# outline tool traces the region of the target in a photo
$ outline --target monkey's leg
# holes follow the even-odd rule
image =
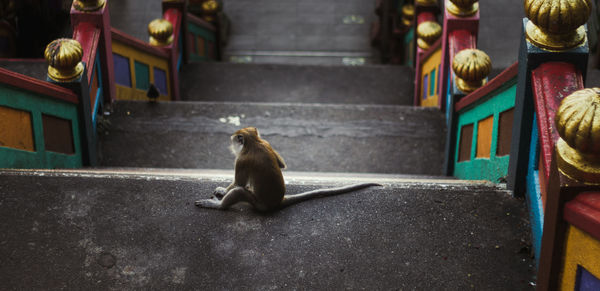
[[[235,204],[239,202],[248,202],[254,205],[255,203],[252,193],[242,187],[236,187],[231,190],[220,200],[216,198],[200,200],[195,202],[195,205],[199,207],[219,209],[224,210]]]
[[[222,187],[218,187],[214,190],[213,195],[215,197],[219,199],[220,201],[235,185],[236,184],[232,182],[227,188]]]

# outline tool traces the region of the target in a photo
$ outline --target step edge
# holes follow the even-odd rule
[[[174,181],[196,181],[200,180],[219,181],[231,181],[233,177],[233,170],[209,169],[174,169],[152,168],[84,168],[82,169],[0,169],[0,176],[19,176],[52,177],[95,178],[138,179]],[[395,188],[399,186],[417,186],[415,185],[438,187],[470,187],[501,190],[506,190],[505,185],[497,184],[484,180],[461,180],[451,177],[390,174],[366,173],[317,172],[316,172],[283,171],[286,184],[328,184],[376,183],[393,186]]]

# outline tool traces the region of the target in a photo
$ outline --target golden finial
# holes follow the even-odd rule
[[[407,27],[411,26],[414,18],[414,12],[415,14],[414,5],[409,3],[402,6],[402,24]]]
[[[432,21],[425,21],[417,26],[417,34],[418,38],[417,40],[417,44],[421,49],[426,50],[440,37],[442,33],[442,29],[440,25],[436,22]]]
[[[154,46],[163,46],[171,44],[173,41],[173,25],[168,20],[162,19],[155,19],[148,24],[148,31],[150,35],[149,39],[149,43]]]
[[[578,46],[586,42],[586,32],[583,26],[591,15],[592,5],[590,0],[524,0],[525,13],[529,21],[526,26],[526,36],[529,41],[539,47],[547,50],[556,51],[567,50]]]
[[[67,82],[75,80],[83,73],[83,65],[81,62],[83,55],[83,50],[79,42],[73,39],[61,38],[56,40],[55,40],[48,44],[45,50],[44,55],[49,65],[48,70],[48,76],[53,80],[59,82]]]
[[[215,14],[216,15],[220,9],[219,3],[215,0],[208,0],[202,3],[202,11],[203,19],[209,22],[212,22],[216,20]]]
[[[77,0],[73,2],[74,7],[78,10],[81,11],[89,12],[98,10],[104,7],[105,3],[105,0]]]
[[[449,13],[455,16],[460,17],[465,17],[470,16],[476,13],[479,9],[478,0],[449,0],[446,3],[446,8]]]
[[[555,124],[558,132],[561,137],[556,145],[558,167],[561,172],[572,179],[585,183],[592,184],[600,184],[600,88],[593,88],[579,90],[564,98],[555,116]]]
[[[416,0],[415,3],[416,6],[429,7],[437,7],[438,5],[438,1],[436,0]]]
[[[464,49],[455,55],[452,64],[452,68],[456,77],[456,85],[463,93],[469,93],[484,85],[487,81],[486,78],[489,74],[491,70],[491,61],[488,55],[483,51],[475,49]]]

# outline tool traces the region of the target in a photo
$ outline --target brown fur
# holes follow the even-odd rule
[[[354,185],[338,188],[312,191],[294,195],[285,195],[285,186],[281,169],[286,167],[284,160],[271,146],[267,141],[261,138],[257,128],[249,127],[236,131],[231,137],[231,150],[236,156],[234,181],[226,188],[219,187],[214,190],[213,198],[196,201],[195,205],[199,207],[225,209],[239,202],[248,202],[256,209],[260,211],[268,211],[273,210],[316,197],[345,193],[371,186],[375,186],[380,184],[367,183]]]

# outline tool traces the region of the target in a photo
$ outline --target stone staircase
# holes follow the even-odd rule
[[[363,48],[338,50],[333,43],[328,55],[267,54],[269,47],[260,48],[262,56],[253,55],[250,64],[222,63],[195,63],[184,66],[181,76],[182,103],[117,101],[99,123],[99,169],[0,171],[0,254],[7,262],[0,265],[0,282],[9,289],[223,290],[306,289],[429,289],[530,290],[535,268],[529,253],[529,230],[525,203],[512,197],[502,186],[480,181],[463,181],[441,176],[444,153],[445,117],[439,110],[412,107],[413,69],[372,64],[376,58]],[[233,158],[228,148],[230,135],[240,127],[255,126],[287,162],[289,169],[284,172],[288,194],[361,182],[376,182],[383,185],[339,196],[308,201],[273,213],[260,214],[242,205],[225,212],[195,208],[193,201],[211,196],[214,187],[228,185],[233,177]],[[125,31],[142,28],[160,7],[146,6],[129,20],[124,12],[137,1],[111,1],[112,24]],[[226,53],[227,57],[240,57],[251,34],[245,30]],[[367,66],[342,66],[343,55],[354,58],[356,53],[366,54]],[[353,5],[336,0],[327,5],[348,10],[349,15],[366,4]],[[255,1],[228,1],[233,12]],[[273,50],[286,51],[273,31]],[[283,9],[290,1],[262,1]],[[303,19],[297,10],[319,8],[299,7],[296,2],[296,21]],[[289,52],[297,52],[300,48],[295,41]],[[314,39],[326,39],[326,33],[321,31]],[[341,26],[329,33],[344,31]],[[328,1],[312,1],[317,6]]]
[[[366,181],[375,181],[385,185],[339,196],[309,201],[269,214],[257,213],[243,206],[224,211],[197,209],[192,202],[200,197],[209,195],[215,187],[225,185],[231,178],[231,171],[120,169],[89,170],[65,170],[3,171],[0,177],[0,208],[0,252],[4,263],[0,265],[0,279],[4,290],[67,290],[80,289],[103,290],[183,290],[348,289],[427,289],[524,290],[530,288],[533,270],[527,247],[529,235],[525,207],[506,192],[490,183],[427,179],[394,175],[375,175],[304,173],[286,173],[288,192],[296,193],[317,188]]]

